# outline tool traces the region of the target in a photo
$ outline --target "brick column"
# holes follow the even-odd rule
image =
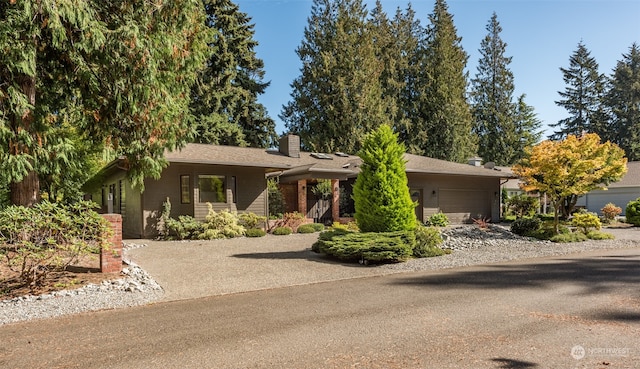
[[[107,248],[101,248],[100,255],[100,268],[102,273],[117,273],[122,271],[122,218],[120,214],[103,214],[102,216],[109,222],[112,230],[112,234],[107,241]]]
[[[307,212],[307,190],[306,188],[307,182],[304,178],[303,180],[298,180],[298,197],[297,195],[298,201],[298,212],[306,216]]]
[[[339,188],[339,180],[335,179],[331,179],[332,191],[332,219],[334,222],[338,222],[340,213],[339,204],[340,193]]]

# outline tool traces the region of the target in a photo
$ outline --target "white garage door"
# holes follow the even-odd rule
[[[462,189],[441,189],[439,192],[439,209],[448,216],[450,220],[455,223],[470,222],[474,219],[485,218],[491,218],[491,199],[489,191]]]

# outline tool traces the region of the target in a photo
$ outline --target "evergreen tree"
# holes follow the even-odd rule
[[[549,137],[556,140],[565,138],[570,134],[578,136],[586,132],[600,134],[604,130],[605,118],[602,101],[605,87],[605,76],[598,71],[598,64],[581,41],[577,48],[570,58],[570,67],[566,69],[561,67],[564,82],[568,85],[563,92],[558,92],[562,99],[557,101],[556,104],[566,109],[571,116],[549,126],[559,128]]]
[[[143,1],[125,0],[104,2],[82,1],[51,1],[17,0],[0,4],[0,99],[0,175],[9,185],[12,204],[32,205],[39,201],[41,182],[45,176],[62,177],[63,173],[85,171],[83,144],[87,143],[95,153],[108,146],[126,158],[130,178],[140,187],[145,176],[158,176],[166,162],[162,159],[165,149],[177,147],[185,143],[189,125],[188,102],[189,90],[198,70],[204,62],[208,32],[203,29],[204,15],[200,0],[179,0],[159,5]]]
[[[253,27],[247,14],[240,11],[238,6],[230,0],[205,0],[204,4],[207,15],[206,24],[215,33],[213,41],[210,45],[211,55],[192,90],[191,109],[195,118],[195,142],[260,147],[269,147],[276,143],[275,122],[268,116],[265,107],[256,100],[270,84],[262,82],[264,62],[256,56],[254,49],[258,43],[253,39],[254,33]]]
[[[538,143],[542,137],[543,131],[540,130],[542,123],[537,117],[532,106],[528,105],[524,100],[526,96],[525,93],[518,98],[515,117],[516,135],[519,139],[515,147],[514,156],[511,163],[516,163],[525,157],[529,149]]]
[[[380,82],[383,92],[383,96],[388,102],[385,106],[387,110],[385,113],[394,124],[400,119],[399,115],[400,111],[397,100],[404,85],[404,82],[398,78],[398,70],[400,62],[401,53],[399,52],[397,43],[391,28],[391,23],[388,18],[382,7],[381,0],[376,0],[375,8],[371,11],[368,23],[368,28],[373,41],[375,54],[376,58],[381,61],[383,65],[380,77]]]
[[[509,68],[512,58],[504,56],[507,44],[500,37],[502,29],[494,12],[486,28],[488,33],[482,41],[480,51],[481,56],[477,68],[477,73],[472,82],[471,98],[475,123],[474,131],[478,136],[478,155],[486,161],[492,161],[499,165],[509,165],[514,163],[519,149],[520,138],[517,133],[516,119],[517,105],[513,102],[514,86],[514,76]]]
[[[461,45],[461,38],[457,36],[452,16],[448,11],[448,7],[445,0],[436,0],[433,13],[429,15],[430,24],[427,30],[427,34],[423,73],[425,92],[420,97],[420,114],[426,125],[427,135],[427,140],[421,148],[425,156],[458,162],[464,162],[471,156],[475,155],[477,147],[476,138],[472,132],[473,119],[471,113],[470,107],[466,99],[467,75],[464,71],[468,57]]]
[[[628,159],[632,161],[636,160],[640,160],[640,47],[635,42],[630,48],[628,54],[623,54],[623,59],[618,62],[614,70],[610,80],[610,86],[605,98],[605,104],[611,112],[611,121],[607,131],[605,138],[619,145],[625,152]]]
[[[394,127],[399,136],[399,140],[405,144],[408,152],[419,155],[424,154],[424,148],[426,144],[428,134],[425,121],[419,113],[419,106],[420,98],[425,92],[425,78],[421,78],[424,64],[424,35],[425,31],[416,17],[415,12],[409,4],[404,12],[398,9],[391,24],[391,31],[396,44],[394,57],[396,67],[394,72],[398,90],[392,92],[395,94],[398,111],[394,120]],[[386,93],[391,93],[386,89]]]
[[[410,230],[414,229],[416,225],[415,206],[410,196],[404,158],[405,147],[397,141],[397,134],[394,134],[391,127],[384,124],[366,137],[358,154],[362,160],[361,170],[353,187],[353,195],[355,206],[355,218],[359,228],[363,232],[384,232]]]
[[[296,51],[302,62],[301,75],[292,82],[291,101],[284,106],[280,116],[291,133],[298,134],[305,150],[331,152],[335,151],[356,152],[360,146],[365,134],[384,122],[389,121],[386,114],[389,110],[383,96],[380,78],[384,64],[376,58],[375,46],[366,21],[367,12],[362,0],[314,0],[311,15],[304,33],[305,37]]]

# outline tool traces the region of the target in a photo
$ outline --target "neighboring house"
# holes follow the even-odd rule
[[[629,202],[640,198],[640,161],[627,162],[627,172],[623,178],[619,181],[608,185],[606,190],[594,190],[579,198],[576,206],[601,215],[601,209],[608,203],[612,203],[622,208],[622,215],[625,215],[625,210],[626,206]]]
[[[351,188],[359,171],[360,157],[341,153],[328,154],[301,152],[299,137],[291,135],[281,138],[279,150],[198,144],[189,144],[181,150],[166,153],[165,157],[170,165],[162,171],[159,180],[149,179],[144,180],[144,192],[131,187],[121,162],[116,159],[91,180],[101,188],[91,197],[102,206],[102,211],[123,214],[123,236],[132,238],[156,236],[157,232],[157,221],[167,198],[171,201],[171,216],[189,215],[201,220],[207,215],[209,202],[217,210],[227,209],[264,215],[268,214],[267,177],[277,177],[289,211],[298,211],[317,221],[348,221],[341,214],[340,206],[352,209]],[[415,212],[422,222],[430,215],[442,210],[455,223],[468,222],[475,218],[488,218],[495,222],[499,221],[500,185],[502,178],[511,178],[510,174],[486,168],[406,154],[406,169],[411,196],[418,205]],[[331,194],[323,200],[314,194],[313,189],[319,180],[329,180],[331,185]]]

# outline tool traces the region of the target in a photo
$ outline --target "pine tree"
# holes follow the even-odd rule
[[[486,161],[492,161],[499,165],[509,165],[514,163],[519,149],[520,138],[517,133],[516,119],[517,105],[513,102],[514,86],[514,76],[509,68],[512,58],[504,56],[507,44],[500,37],[502,29],[494,12],[486,28],[488,33],[482,41],[480,51],[481,57],[478,64],[476,76],[472,81],[471,97],[475,122],[474,131],[478,136],[478,155]]]
[[[549,126],[559,128],[549,137],[556,140],[565,138],[568,134],[579,135],[586,133],[602,133],[605,120],[602,101],[605,87],[605,76],[599,73],[598,64],[584,44],[580,42],[577,49],[570,58],[570,67],[566,69],[561,67],[564,82],[568,85],[563,92],[558,92],[562,99],[555,102],[557,105],[566,109],[570,116]]]
[[[291,133],[298,134],[305,149],[313,151],[331,152],[335,151],[356,152],[360,146],[365,134],[384,122],[390,121],[385,113],[389,111],[384,100],[380,79],[383,63],[377,60],[374,43],[366,21],[367,12],[362,0],[314,0],[311,15],[304,33],[305,37],[296,51],[302,62],[301,75],[292,82],[291,101],[284,106],[280,116]]]
[[[159,5],[143,1],[127,0],[105,2],[16,0],[0,6],[0,101],[0,174],[9,184],[12,204],[32,205],[39,201],[41,182],[44,176],[59,176],[83,160],[81,143],[89,143],[96,152],[107,146],[126,158],[130,177],[140,188],[145,176],[158,176],[166,163],[162,158],[165,150],[185,144],[189,126],[188,101],[189,91],[199,68],[203,65],[208,34],[204,28],[204,15],[200,0],[179,0]]]
[[[436,0],[433,13],[429,15],[430,24],[427,30],[425,61],[423,72],[425,91],[420,97],[420,114],[426,125],[427,135],[427,140],[421,148],[425,156],[459,162],[464,162],[471,156],[475,155],[477,147],[476,138],[472,132],[472,126],[473,120],[469,105],[466,99],[467,75],[464,71],[468,57],[461,45],[461,39],[457,35],[452,16],[448,11],[448,6],[444,0]]]
[[[611,120],[604,138],[608,139],[617,144],[625,151],[627,158],[631,161],[640,160],[640,47],[635,42],[630,48],[628,53],[623,55],[623,59],[618,62],[614,70],[610,80],[610,87],[606,93],[605,104],[611,112]]]
[[[519,139],[515,147],[514,157],[510,163],[515,163],[524,158],[527,154],[528,150],[539,142],[543,133],[541,129],[542,122],[537,117],[532,106],[528,105],[524,100],[526,96],[525,93],[518,98],[515,117],[516,135]]]
[[[240,11],[238,6],[230,0],[205,0],[204,4],[207,15],[206,25],[216,33],[210,47],[211,55],[192,90],[191,109],[195,118],[196,133],[195,142],[260,147],[270,147],[276,142],[275,123],[268,115],[264,106],[257,101],[258,95],[263,94],[269,83],[261,82],[264,75],[264,62],[257,57],[254,49],[258,43],[253,39],[254,33],[253,27],[247,14]]]
[[[359,228],[363,232],[384,232],[410,230],[414,229],[416,225],[415,206],[410,197],[404,159],[405,147],[397,141],[397,134],[394,134],[391,127],[384,124],[366,137],[358,154],[362,160],[361,170],[353,187],[353,194],[355,206],[355,218]]]

